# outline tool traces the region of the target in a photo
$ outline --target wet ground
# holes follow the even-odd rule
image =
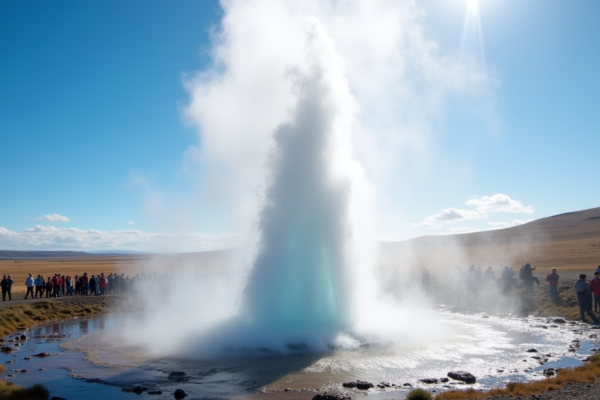
[[[462,386],[456,383],[422,384],[419,379],[445,377],[448,371],[460,369],[470,371],[478,378],[476,389],[504,386],[506,382],[543,379],[542,369],[579,365],[593,347],[600,347],[596,334],[600,332],[596,327],[578,324],[556,324],[540,318],[518,318],[507,315],[458,314],[442,309],[430,311],[432,317],[439,320],[444,333],[419,342],[406,338],[383,344],[372,343],[353,350],[337,351],[326,354],[269,355],[261,357],[224,356],[216,360],[196,360],[157,358],[150,355],[147,349],[124,344],[121,338],[123,329],[137,321],[141,315],[134,313],[114,313],[40,325],[26,332],[29,337],[17,351],[8,354],[0,353],[0,359],[14,377],[5,378],[21,385],[41,383],[50,388],[52,395],[72,398],[103,399],[109,397],[140,399],[137,394],[122,391],[139,385],[151,390],[163,391],[161,395],[141,394],[143,398],[171,399],[175,389],[180,388],[191,394],[187,399],[232,398],[251,396],[261,391],[261,397],[284,397],[289,400],[311,398],[317,390],[342,390],[341,383],[358,379],[367,380],[374,383],[388,382],[390,387],[369,389],[369,397],[375,399],[403,398],[408,391],[403,384],[439,391]],[[51,357],[41,358],[30,356],[44,352],[51,353]],[[359,392],[349,390],[355,398]],[[533,347],[538,353],[526,352]],[[25,369],[26,373],[13,371]],[[174,371],[184,373],[175,376]]]

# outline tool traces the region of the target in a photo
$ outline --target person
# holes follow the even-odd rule
[[[536,268],[531,266],[528,262],[525,265],[521,267],[519,278],[524,281],[525,289],[525,297],[529,299],[533,298],[533,283],[534,281],[533,272]]]
[[[8,292],[8,280],[6,275],[3,275],[3,278],[1,282],[0,280],[0,284],[2,293],[2,301],[6,301],[6,296]]]
[[[596,270],[594,272],[594,276],[596,273],[600,273],[600,264],[597,269],[596,267]]]
[[[589,284],[592,290],[592,294],[594,298],[594,312],[598,312],[599,311],[600,303],[600,271],[596,270],[594,273],[594,279],[591,280]]]
[[[38,298],[38,294],[39,294],[39,298],[43,298],[43,295],[45,283],[43,278],[40,274],[34,281],[35,285],[35,298]]]
[[[106,293],[106,289],[107,281],[105,275],[104,277],[104,273],[101,273],[101,277],[100,275],[99,280],[98,284],[100,289],[100,293],[101,295],[105,295]]]
[[[14,285],[14,280],[13,280],[11,275],[9,274],[7,278],[8,285],[7,288],[7,292],[10,302],[12,299],[12,294],[11,296],[12,288],[13,283]]]
[[[501,276],[502,276],[503,284],[503,293],[506,295],[512,290],[513,280],[515,274],[513,269],[508,267],[509,266],[505,266]]]
[[[95,275],[92,275],[90,279],[89,280],[89,284],[90,294],[96,294],[96,283]]]
[[[574,287],[576,292],[579,305],[581,318],[583,322],[589,322],[585,316],[586,314],[596,323],[600,322],[595,315],[592,310],[592,291],[589,284],[585,281],[587,276],[585,274],[581,274],[576,282]]]
[[[25,298],[25,300],[28,299],[29,294],[31,294],[31,297],[33,300],[34,296],[34,291],[35,281],[31,273],[30,272],[28,276],[26,279],[26,284],[27,290]]]
[[[493,282],[497,279],[496,278],[491,266],[489,266],[485,272],[484,275],[484,280],[489,283],[492,282]]]
[[[53,283],[50,277],[47,277],[46,288],[46,298],[50,298],[52,295],[53,287]]]
[[[82,293],[80,294],[87,296],[88,294],[88,283],[89,279],[86,271],[83,276],[81,278],[81,287]]]
[[[60,293],[60,278],[58,274],[55,274],[53,278],[52,279],[53,288],[52,297],[59,297]]]
[[[552,268],[551,273],[547,275],[546,280],[549,284],[550,291],[550,295],[551,299],[557,299],[558,297],[558,286],[559,276],[557,273],[557,268]]]

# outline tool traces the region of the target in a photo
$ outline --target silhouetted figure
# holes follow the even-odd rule
[[[52,294],[53,288],[53,283],[50,277],[47,278],[46,287],[46,298],[50,298]]]
[[[594,279],[591,280],[589,284],[592,290],[594,299],[594,312],[598,312],[600,304],[600,271],[596,270],[594,273]]]
[[[574,288],[577,293],[577,297],[580,309],[580,314],[583,322],[590,322],[585,318],[586,313],[595,323],[599,322],[592,310],[592,290],[590,286],[586,281],[586,274],[581,274],[578,281],[576,281]]]
[[[503,288],[503,292],[505,295],[509,294],[512,290],[512,289],[515,273],[513,269],[508,267],[509,266],[505,266],[503,271],[502,274]]]
[[[551,273],[547,275],[546,280],[549,284],[550,291],[550,295],[551,299],[556,300],[558,297],[558,288],[559,276],[557,273],[557,268],[552,268]]]
[[[530,263],[526,263],[525,265],[521,267],[519,278],[524,281],[525,289],[525,297],[532,300],[533,294],[533,282],[534,284],[533,270],[535,270],[535,267],[531,267]]]
[[[2,293],[2,301],[6,301],[6,296],[8,293],[8,280],[6,275],[3,275],[3,278],[1,282],[0,280],[0,285]]]

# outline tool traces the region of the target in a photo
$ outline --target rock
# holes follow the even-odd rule
[[[7,353],[12,352],[16,350],[17,349],[9,346],[2,346],[0,349],[0,351]]]
[[[185,372],[181,371],[171,371],[169,374],[168,379],[173,380],[183,380],[187,378],[187,376]]]
[[[318,394],[314,396],[313,396],[312,400],[351,400],[351,398],[338,393],[328,393],[326,392],[322,394]]]
[[[534,325],[533,327],[537,328],[548,329],[548,326],[539,324],[540,325]]]
[[[342,383],[342,386],[348,388],[356,388],[356,382],[352,381],[350,382]]]
[[[20,340],[27,340],[28,338],[25,334],[21,334],[19,337]]]
[[[357,380],[356,383],[356,388],[362,390],[367,390],[374,387],[375,386],[371,383],[370,382]]]
[[[138,394],[144,393],[143,392],[148,390],[148,388],[144,387],[138,385],[133,388],[132,387],[132,392]]]
[[[182,399],[186,397],[187,395],[187,394],[184,390],[180,389],[176,389],[178,390],[175,390],[174,395],[175,399]]]
[[[39,357],[48,357],[52,355],[49,353],[48,353],[42,352],[44,353],[39,353],[32,356]]]
[[[29,371],[25,369],[18,371],[21,373],[26,373]]]
[[[162,391],[160,390],[151,390],[153,391],[148,391],[147,394],[150,395],[161,395],[162,393]]]
[[[51,400],[66,400],[66,398],[55,396],[50,399]]]
[[[24,360],[31,360],[31,357],[25,357]]]
[[[13,377],[16,375],[12,374],[8,374],[7,377]]]
[[[426,384],[434,384],[438,383],[438,379],[434,378],[423,378],[425,379],[420,379],[419,381]]]
[[[568,322],[564,319],[566,318],[559,317],[557,317],[552,320],[553,323],[558,323],[565,324]]]
[[[39,371],[44,371],[44,368],[39,368]]]
[[[543,369],[543,374],[546,376],[551,376],[555,375],[555,369],[553,368]]]
[[[15,360],[10,360],[6,361],[6,363],[14,363],[17,361]]]
[[[534,348],[530,348],[532,349],[527,350],[527,352],[532,353],[536,353],[539,351]]]
[[[408,387],[412,387],[412,384],[408,383],[405,383],[401,386]]]
[[[447,374],[449,378],[471,384],[476,382],[476,377],[470,373],[466,371],[452,371]]]
[[[380,382],[378,386],[380,385],[384,387],[388,387],[388,388],[392,386],[395,386],[393,385],[392,385],[388,382]]]
[[[498,371],[497,369],[497,373],[502,373],[505,371],[503,369],[499,369]]]
[[[449,382],[449,378],[445,377],[441,378],[440,381],[441,383],[445,383]]]

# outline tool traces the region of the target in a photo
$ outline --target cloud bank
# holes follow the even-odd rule
[[[194,234],[180,234],[148,233],[137,230],[124,230],[106,231],[91,229],[86,230],[75,228],[59,228],[52,226],[45,226],[37,225],[18,232],[12,231],[0,226],[0,248],[15,250],[92,250],[119,249],[134,250],[154,252],[186,252],[216,250],[231,248],[237,244],[237,238],[233,236],[225,236]]]
[[[530,214],[535,211],[531,205],[524,206],[520,201],[513,199],[506,195],[498,193],[491,196],[472,197],[465,202],[465,205],[475,207],[475,210],[450,208],[440,210],[439,213],[432,215],[417,223],[411,224],[411,226],[419,228],[440,229],[447,224],[466,221],[470,220],[485,219],[489,218],[489,214],[500,213],[521,213]],[[491,226],[501,227],[516,226],[530,221],[515,220],[511,223],[505,222],[487,222]],[[452,232],[462,233],[477,230],[474,228],[460,227],[462,228],[451,228]]]
[[[53,214],[48,214],[41,217],[37,217],[34,219],[39,220],[40,220],[52,222],[70,222],[70,220],[68,217],[64,216],[55,213]]]

